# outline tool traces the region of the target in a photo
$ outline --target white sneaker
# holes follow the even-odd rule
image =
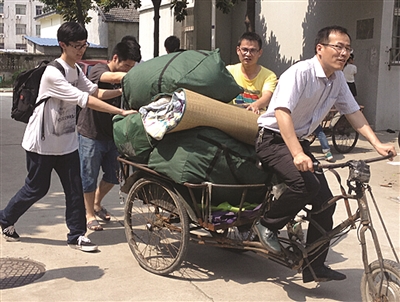
[[[90,239],[84,236],[80,236],[75,244],[69,244],[70,247],[76,249],[78,249],[85,252],[93,252],[98,250],[98,246],[90,241]]]

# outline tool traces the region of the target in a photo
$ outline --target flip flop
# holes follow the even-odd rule
[[[96,231],[102,231],[103,229],[103,228],[97,220],[92,220],[87,223],[87,227],[89,230]]]
[[[95,215],[97,216],[104,221],[110,221],[111,217],[110,218],[110,213],[108,213],[108,211],[103,207],[100,208],[102,209],[98,211],[94,211]]]

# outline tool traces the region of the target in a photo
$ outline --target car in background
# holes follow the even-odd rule
[[[77,62],[77,63],[81,68],[85,75],[88,76],[92,67],[97,64],[100,63],[106,64],[109,62],[106,60],[95,60],[89,59],[91,60],[82,60]]]

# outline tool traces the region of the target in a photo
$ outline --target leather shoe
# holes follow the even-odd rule
[[[257,221],[254,226],[254,230],[257,234],[261,243],[269,252],[277,254],[281,253],[281,249],[276,233],[275,233],[271,231],[260,223],[260,221]]]
[[[342,280],[346,279],[346,275],[331,269],[328,267],[324,265],[313,268],[314,271],[316,276],[316,280],[314,280],[313,276],[309,268],[305,268],[302,273],[303,278],[303,282],[306,283],[314,281],[317,282],[325,282],[333,280]]]

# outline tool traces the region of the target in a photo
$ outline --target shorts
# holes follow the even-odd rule
[[[115,184],[119,184],[117,174],[118,176],[119,165],[117,159],[119,154],[114,142],[113,140],[106,141],[94,140],[78,134],[79,144],[79,151],[81,172],[82,184],[84,193],[94,192],[97,187],[97,183],[101,166],[103,173],[102,180],[108,183]]]

